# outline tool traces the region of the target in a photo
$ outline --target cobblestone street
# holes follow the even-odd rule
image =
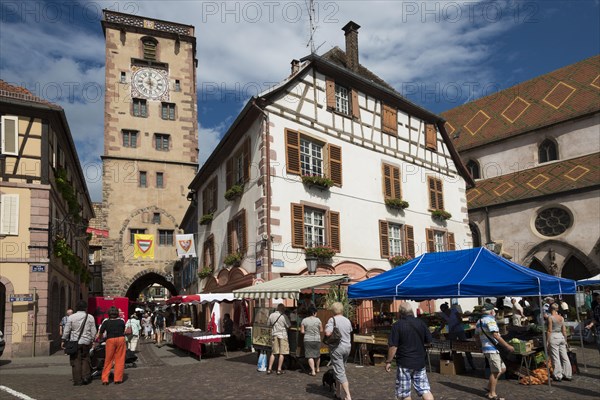
[[[37,400],[50,399],[146,399],[150,397],[154,399],[271,399],[275,400],[295,398],[320,400],[332,398],[332,392],[322,385],[322,376],[327,367],[322,367],[319,376],[312,377],[298,370],[288,370],[285,375],[280,376],[257,372],[256,367],[258,353],[230,352],[229,357],[219,356],[204,358],[200,361],[177,349],[169,346],[158,348],[150,343],[141,343],[137,368],[125,369],[125,382],[121,385],[102,386],[99,380],[94,380],[89,386],[77,387],[71,386],[68,358],[61,354],[33,359],[0,360],[0,386],[9,388]],[[596,399],[600,390],[600,358],[594,348],[586,348],[585,354],[588,365],[587,371],[583,371],[582,352],[578,349],[581,374],[575,376],[573,382],[562,382],[551,386],[522,386],[515,380],[500,380],[498,393],[508,399]],[[347,369],[354,400],[377,400],[394,399],[394,374],[385,372],[382,366],[361,367],[349,362]],[[486,382],[480,370],[477,374],[453,376],[440,375],[436,372],[429,374],[435,399],[483,399]],[[0,396],[3,400],[19,398],[3,390]],[[435,372],[437,358],[434,354],[431,361]],[[483,366],[483,359],[476,358],[477,366]]]

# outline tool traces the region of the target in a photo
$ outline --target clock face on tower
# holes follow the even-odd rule
[[[149,68],[139,68],[133,72],[132,79],[132,97],[141,97],[156,100],[168,100],[168,80],[166,71]]]

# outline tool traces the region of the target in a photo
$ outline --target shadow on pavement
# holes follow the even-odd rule
[[[13,361],[9,360],[0,360],[0,367],[2,367],[2,366],[10,364]]]
[[[590,390],[583,388],[579,387],[567,386],[560,386],[560,382],[559,384],[553,385],[553,388],[562,390],[566,392],[572,393],[584,396],[589,396],[593,398],[598,396],[598,391],[594,390]],[[566,395],[562,398],[573,398],[573,397]]]
[[[326,387],[321,384],[320,383],[321,381],[319,380],[319,384],[313,383],[307,384],[306,391],[306,393],[316,394],[321,395],[326,398],[332,398],[335,392],[334,390],[330,391],[329,392],[329,387]]]
[[[450,382],[443,382],[441,381],[437,384],[443,385],[456,390],[459,391],[469,393],[478,396],[484,396],[485,392],[482,386],[482,389],[477,389],[472,387]]]

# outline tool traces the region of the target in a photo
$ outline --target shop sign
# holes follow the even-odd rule
[[[273,267],[284,267],[284,261],[279,259],[274,259],[272,262]]]
[[[261,267],[262,265],[262,259],[258,258],[256,260],[256,267]]]
[[[40,273],[46,272],[46,266],[44,265],[32,265],[31,268],[31,272],[42,272]]]
[[[33,294],[11,294],[9,297],[9,302],[32,302],[33,300]]]

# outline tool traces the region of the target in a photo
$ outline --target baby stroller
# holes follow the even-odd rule
[[[105,343],[103,342],[90,350],[90,360],[92,373],[91,375],[92,379],[96,378],[101,376],[104,365],[105,353]],[[125,368],[137,368],[136,362],[138,358],[136,354],[127,348],[126,352],[125,363]]]

